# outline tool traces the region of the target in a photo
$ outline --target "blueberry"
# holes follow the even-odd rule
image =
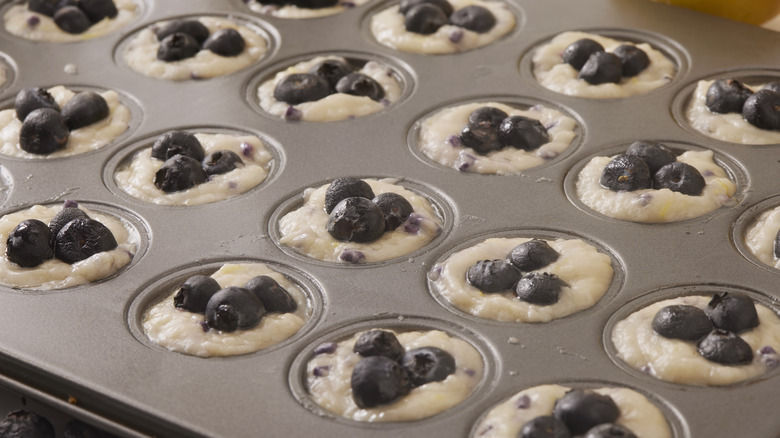
[[[483,155],[502,149],[503,145],[500,139],[497,127],[489,126],[487,124],[479,125],[470,123],[463,128],[459,136],[460,142],[463,146],[473,149],[477,153]]]
[[[442,9],[431,3],[419,3],[408,10],[404,15],[404,21],[405,29],[410,32],[426,35],[435,33],[440,27],[448,23],[447,15],[442,10]]]
[[[686,163],[680,162],[676,162],[665,165],[657,171],[653,177],[653,187],[657,189],[669,189],[674,192],[678,192],[691,196],[700,196],[706,185],[706,181],[699,171],[694,167]]]
[[[325,197],[325,212],[329,214],[333,210],[336,205],[344,199],[351,197],[361,197],[369,199],[373,199],[375,196],[373,191],[368,183],[360,179],[352,177],[341,177],[333,180],[326,190]]]
[[[776,259],[780,259],[780,231],[779,229],[774,242],[774,256]]]
[[[312,101],[316,101],[325,97],[331,93],[330,86],[327,81],[323,78],[314,74],[306,73],[295,73],[287,76],[277,84],[274,90],[274,98],[279,101],[282,101],[291,105],[296,105],[305,102]]]
[[[209,154],[203,159],[202,166],[207,175],[212,175],[223,174],[231,171],[242,165],[243,167],[243,162],[239,155],[229,150],[222,150],[218,151],[215,151]]]
[[[470,125],[483,126],[497,130],[502,121],[509,115],[502,110],[494,107],[480,107],[470,113],[468,118],[468,122]]]
[[[169,22],[164,26],[158,29],[156,32],[157,39],[161,41],[171,34],[178,33],[183,33],[192,37],[199,45],[203,44],[209,35],[209,29],[199,21],[195,20],[189,20],[177,19]]]
[[[731,332],[716,329],[699,342],[697,348],[698,352],[706,359],[713,362],[724,365],[739,365],[752,363],[753,357],[753,352],[751,346],[740,337]]]
[[[385,223],[384,216],[380,208],[369,199],[360,197],[350,197],[339,202],[329,215],[326,227],[329,234],[337,240],[363,243],[373,241],[381,237],[385,230]]]
[[[81,34],[91,27],[93,23],[89,19],[87,15],[79,8],[75,6],[67,6],[57,10],[53,17],[55,24],[63,31],[70,34]]]
[[[208,301],[213,295],[221,289],[219,283],[212,277],[201,275],[193,275],[183,282],[174,297],[174,306],[179,309],[201,314],[205,313]]]
[[[522,116],[509,116],[503,120],[499,126],[498,133],[502,144],[516,148],[528,151],[536,149],[542,145],[549,142],[549,136],[546,129],[539,120]]]
[[[471,5],[454,11],[449,17],[450,24],[478,33],[486,33],[495,26],[496,22],[495,16],[487,8],[476,5]]]
[[[51,17],[54,15],[58,8],[58,4],[59,0],[30,0],[27,5],[28,10],[42,14],[46,16]]]
[[[65,120],[59,112],[49,108],[41,108],[31,112],[25,119],[22,125],[19,136],[19,142],[21,149],[34,154],[49,154],[66,147],[70,135],[70,131],[67,126]]]
[[[566,47],[562,55],[564,62],[572,66],[576,70],[581,70],[583,66],[588,60],[593,53],[605,51],[602,45],[594,40],[586,38],[578,40]]]
[[[203,49],[208,50],[218,55],[225,57],[232,57],[237,56],[243,52],[245,47],[245,41],[239,32],[233,29],[228,28],[218,30],[208,37],[203,44]]]
[[[620,44],[613,52],[621,61],[622,68],[621,72],[623,77],[632,77],[637,75],[647,68],[650,64],[650,60],[647,54],[641,49],[636,46],[628,44]]]
[[[45,88],[31,87],[22,89],[16,96],[14,106],[17,117],[20,121],[24,121],[27,115],[33,111],[40,108],[49,108],[60,112],[60,107],[52,96]]]
[[[117,436],[102,430],[76,419],[71,419],[66,423],[62,438],[117,438]]]
[[[164,162],[162,166],[156,171],[153,183],[156,187],[164,192],[168,193],[186,190],[198,184],[205,182],[207,178],[206,172],[202,167],[201,162],[197,161],[193,158],[182,155],[175,155]]]
[[[385,220],[385,231],[390,231],[394,230],[408,219],[413,212],[413,207],[406,198],[399,194],[392,192],[387,192],[378,195],[371,200],[378,206],[382,212]]]
[[[569,285],[556,275],[544,272],[546,273],[531,273],[527,274],[520,279],[516,285],[515,292],[519,299],[534,304],[543,306],[557,303],[562,288]]]
[[[528,272],[543,268],[556,261],[560,254],[545,241],[538,239],[533,239],[520,244],[512,249],[507,258],[515,267],[524,272]]]
[[[118,15],[118,10],[113,0],[79,0],[78,3],[79,8],[82,9],[92,23],[96,23],[106,18],[113,19]]]
[[[689,305],[670,305],[664,307],[657,312],[652,321],[652,327],[655,332],[664,337],[672,339],[678,339],[690,341],[697,341],[709,334],[713,327],[709,318],[703,310],[697,307]]]
[[[82,218],[89,218],[88,214],[77,207],[65,207],[56,214],[49,222],[48,226],[52,236],[54,238],[66,224],[72,220]]]
[[[319,9],[334,6],[338,4],[338,0],[290,0],[291,4],[300,8],[309,9]]]
[[[567,427],[562,421],[553,416],[546,416],[539,416],[534,418],[523,425],[517,438],[570,438],[571,436]]]
[[[332,89],[335,90],[336,85],[341,78],[355,71],[354,67],[348,63],[337,59],[327,59],[318,63],[310,69],[308,73],[314,74],[323,78],[327,81]]]
[[[358,96],[365,96],[375,101],[381,100],[385,95],[384,89],[376,80],[369,76],[358,72],[354,72],[342,77],[337,83],[335,87],[336,92],[341,93]]]
[[[405,352],[400,361],[401,365],[407,372],[413,387],[417,387],[430,382],[442,381],[455,372],[456,368],[455,358],[449,353],[436,347],[429,346],[413,349]]]
[[[187,34],[177,32],[167,36],[161,41],[156,55],[157,59],[167,62],[173,62],[193,57],[201,50],[200,46],[194,38]]]
[[[394,361],[399,361],[403,355],[405,351],[395,335],[391,332],[382,330],[371,330],[362,333],[355,342],[353,349],[354,352],[364,357],[375,356],[382,356],[390,359]]]
[[[732,79],[718,79],[711,84],[706,94],[705,103],[709,110],[716,113],[742,113],[745,101],[754,93],[739,81]]]
[[[411,388],[409,379],[405,371],[397,362],[382,356],[372,356],[363,358],[357,363],[352,372],[351,381],[352,397],[358,407],[365,409],[391,403],[408,394]]]
[[[606,423],[594,427],[587,431],[583,438],[639,438],[631,430],[624,426],[613,423]]]
[[[626,155],[636,156],[644,160],[648,167],[651,174],[655,174],[664,165],[676,162],[677,158],[675,153],[670,149],[661,143],[650,141],[636,141],[629,146],[626,152]]]
[[[768,83],[761,88],[765,89],[780,93],[780,81],[776,81]]]
[[[651,188],[652,182],[650,171],[648,165],[640,158],[636,156],[621,154],[612,159],[605,167],[602,173],[600,180],[601,186],[613,191],[632,191]]]
[[[780,93],[767,89],[762,89],[746,99],[742,111],[743,118],[751,124],[761,129],[772,130],[780,130]]]
[[[721,294],[715,294],[705,309],[705,311],[716,328],[733,332],[738,333],[754,328],[760,323],[753,300],[745,294],[725,292]]]
[[[582,67],[579,73],[578,77],[593,85],[597,85],[607,83],[619,83],[622,78],[622,65],[620,59],[615,54],[606,52],[594,52],[588,59]]]
[[[208,301],[205,314],[208,326],[217,330],[225,332],[230,332],[252,328],[260,322],[265,313],[264,305],[253,292],[241,287],[229,286],[218,291]]]
[[[174,156],[179,154],[187,156],[199,161],[205,160],[205,151],[201,144],[195,135],[184,131],[168,131],[157,138],[152,147],[151,156],[159,160],[164,161]]]
[[[521,272],[510,263],[504,260],[495,259],[497,260],[483,260],[479,261],[470,267],[467,271],[466,276],[468,283],[485,293],[492,293],[501,292],[513,289],[522,276]]]
[[[87,91],[76,94],[64,105],[61,112],[70,130],[75,130],[89,125],[108,117],[110,110],[108,104],[102,96],[92,91]]]
[[[609,396],[579,389],[574,389],[569,391],[562,397],[555,402],[554,406],[553,415],[565,423],[573,435],[579,435],[583,434],[595,426],[604,423],[613,423],[620,415],[620,410],[613,399]]]
[[[401,0],[399,7],[399,13],[403,14],[405,15],[408,10],[417,5],[423,3],[428,3],[436,6],[440,8],[445,14],[447,16],[451,15],[454,11],[453,6],[446,0]]]
[[[297,304],[290,294],[273,279],[269,276],[262,275],[251,278],[244,286],[244,288],[253,292],[262,302],[267,312],[289,313],[294,312],[297,308]]]
[[[58,233],[54,239],[54,256],[65,263],[72,264],[84,260],[98,253],[112,250],[118,247],[117,242],[111,231],[99,221],[88,218],[80,218],[69,221]]]
[[[8,260],[22,267],[35,267],[54,256],[53,249],[51,246],[51,233],[48,226],[41,221],[33,219],[28,219],[17,225],[9,235],[6,241],[6,255]]]
[[[8,413],[4,419],[0,422],[0,436],[7,438],[55,438],[55,433],[54,428],[50,421],[44,417],[34,412],[23,410],[17,410]]]

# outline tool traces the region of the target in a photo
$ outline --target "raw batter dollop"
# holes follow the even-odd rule
[[[337,14],[364,4],[369,0],[339,0],[337,4],[333,6],[318,8],[303,8],[288,4],[282,6],[269,3],[265,4],[261,1],[255,0],[247,0],[247,5],[252,11],[265,14],[271,15],[275,17],[290,19],[304,19],[322,17]]]
[[[777,269],[780,269],[780,259],[775,256],[775,241],[780,229],[780,205],[770,210],[763,212],[747,230],[745,234],[745,243],[752,253],[762,262]]]

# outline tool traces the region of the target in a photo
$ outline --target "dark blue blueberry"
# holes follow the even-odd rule
[[[694,167],[686,163],[680,162],[673,162],[662,167],[653,175],[653,187],[656,189],[662,189],[667,188],[674,192],[678,192],[691,196],[700,196],[706,185],[706,181],[699,171]]]
[[[167,36],[161,41],[156,55],[157,59],[167,62],[173,62],[193,57],[202,49],[194,38],[187,34],[183,33],[174,33]]]
[[[442,381],[455,372],[456,368],[456,363],[454,358],[450,353],[435,347],[430,346],[413,349],[405,352],[401,359],[401,365],[408,374],[413,387],[417,387],[430,382]]]
[[[742,113],[745,101],[754,93],[742,83],[734,79],[718,79],[711,84],[706,94],[705,103],[709,110],[716,113]]]
[[[171,34],[178,33],[183,33],[189,35],[196,41],[199,46],[205,42],[209,35],[209,29],[198,20],[189,20],[177,19],[169,22],[164,26],[157,29],[156,34],[158,40],[161,41]]]
[[[538,416],[527,422],[523,425],[517,438],[570,438],[571,436],[565,424],[560,420],[553,416]]]
[[[350,197],[339,202],[329,215],[326,227],[329,234],[337,240],[363,243],[373,241],[381,237],[385,230],[385,222],[383,212],[370,199],[359,197]]]
[[[63,434],[63,438],[118,438],[117,436],[76,419],[70,419],[66,425]]]
[[[478,33],[486,33],[495,26],[496,22],[495,16],[487,8],[476,5],[470,5],[457,10],[450,14],[449,19],[450,24]]]
[[[229,150],[221,150],[210,153],[206,156],[202,162],[203,168],[207,175],[212,175],[223,174],[231,171],[242,165],[243,167],[243,162],[239,155]]]
[[[336,92],[341,93],[358,96],[365,96],[375,101],[381,100],[385,95],[384,89],[376,80],[369,76],[358,72],[354,72],[342,77],[337,83],[335,87]]]
[[[593,427],[605,423],[614,423],[620,415],[620,411],[614,400],[610,396],[599,394],[595,392],[578,389],[572,389],[554,403],[553,415],[565,423],[572,435],[580,435],[585,433]]]
[[[345,262],[354,264],[363,263],[365,260],[365,254],[361,251],[350,249],[345,249],[339,256],[339,260]]]
[[[335,90],[336,85],[341,78],[355,71],[355,68],[350,64],[337,59],[326,59],[311,68],[308,73],[314,74],[323,78],[327,81],[332,89]]]
[[[33,219],[28,219],[17,225],[9,235],[6,241],[6,255],[8,260],[22,267],[34,267],[53,257],[54,253],[51,244],[51,233],[48,226],[41,221]]]
[[[300,8],[309,9],[319,9],[334,6],[338,4],[338,0],[290,0],[291,4],[292,4]]]
[[[454,12],[454,9],[450,3],[446,0],[401,0],[399,7],[399,11],[403,16],[410,9],[415,6],[422,3],[429,3],[438,7],[448,16]]]
[[[53,239],[65,225],[72,220],[82,218],[87,218],[89,217],[86,212],[77,207],[65,207],[57,213],[49,222],[48,226]]]
[[[470,267],[467,271],[466,276],[468,283],[485,293],[493,293],[507,291],[513,289],[522,276],[521,272],[510,263],[504,260],[495,259],[497,260],[483,260],[479,261]]]
[[[294,105],[310,101],[316,101],[329,95],[331,92],[330,86],[327,80],[314,74],[306,73],[295,73],[287,76],[277,84],[274,90],[274,98],[279,101]]]
[[[435,33],[440,27],[448,23],[447,15],[437,6],[431,3],[419,3],[408,10],[404,15],[404,21],[405,29],[410,32],[426,35]]]
[[[168,131],[157,138],[152,146],[151,157],[164,161],[176,155],[182,155],[190,157],[198,161],[204,160],[205,156],[205,151],[201,144],[195,135],[184,131]]]
[[[742,332],[758,326],[760,322],[757,313],[753,300],[748,296],[741,293],[725,292],[721,294],[715,294],[706,307],[705,311],[716,328],[736,333]]]
[[[208,301],[205,314],[209,327],[224,332],[249,329],[257,325],[266,313],[263,304],[252,291],[240,287],[230,286],[217,291]]]
[[[520,279],[516,285],[515,292],[519,299],[534,304],[543,306],[557,303],[562,288],[569,285],[556,275],[544,272],[546,273],[531,273],[527,274]]]
[[[619,83],[622,78],[622,67],[621,60],[615,54],[606,52],[595,52],[587,60],[580,70],[578,77],[593,85],[597,85],[607,83]]]
[[[227,28],[218,30],[208,37],[203,44],[203,49],[208,50],[218,55],[225,57],[234,57],[239,55],[244,51],[246,43],[240,33],[233,29]]]
[[[78,5],[80,9],[82,9],[92,23],[96,23],[106,18],[113,19],[118,15],[118,10],[113,0],[78,0]]]
[[[505,118],[501,123],[498,130],[499,138],[503,145],[528,151],[533,150],[549,142],[549,136],[547,130],[539,120],[518,115]]]
[[[156,187],[164,192],[169,193],[186,190],[198,184],[205,182],[207,178],[206,172],[204,171],[200,162],[192,158],[180,154],[172,157],[165,161],[155,174],[153,183]]]
[[[612,159],[604,168],[600,180],[600,185],[603,187],[613,191],[633,191],[643,189],[647,189],[652,187],[652,180],[649,168],[645,161],[638,157],[624,154],[621,154]]]
[[[602,45],[594,40],[586,38],[576,41],[568,46],[564,51],[562,55],[564,62],[572,66],[574,69],[579,71],[588,60],[593,53],[605,51]]]
[[[364,409],[371,408],[391,403],[408,394],[411,388],[410,382],[406,372],[397,362],[382,356],[370,356],[361,359],[354,368],[351,377],[352,397],[358,407]]]
[[[289,313],[294,312],[297,308],[297,304],[291,295],[272,278],[268,276],[263,275],[251,278],[244,286],[244,288],[251,291],[262,301],[267,312]]]
[[[651,174],[655,174],[660,168],[677,160],[676,154],[672,150],[660,143],[652,141],[636,141],[629,146],[626,152],[626,155],[636,156],[644,160],[648,167]]]
[[[652,327],[655,332],[664,337],[672,339],[678,339],[690,341],[697,341],[710,333],[713,327],[712,323],[709,318],[703,310],[697,307],[689,305],[670,305],[659,310],[654,317],[652,323]]]
[[[361,197],[369,199],[373,199],[375,196],[373,191],[368,183],[358,178],[350,177],[341,177],[333,180],[326,190],[324,203],[325,207],[325,212],[329,214],[334,209],[336,205],[344,199],[351,197]]]
[[[45,108],[49,108],[60,112],[60,107],[57,103],[54,98],[46,89],[38,87],[23,88],[16,96],[14,106],[17,117],[20,121],[24,121],[27,115],[36,109]]]
[[[353,349],[354,352],[364,357],[375,356],[381,356],[386,357],[394,361],[399,361],[403,355],[405,351],[395,335],[391,332],[382,330],[371,330],[362,333],[355,342]]]
[[[410,234],[415,234],[419,233],[422,222],[422,216],[416,213],[411,213],[409,217],[404,225],[403,231]]]
[[[753,359],[753,354],[752,347],[740,337],[731,332],[716,329],[699,342],[697,348],[698,352],[707,360],[723,365],[742,365],[751,363]]]
[[[53,17],[58,8],[58,4],[59,0],[30,0],[27,5],[28,9],[31,11],[36,12],[49,17]]]
[[[75,130],[92,124],[109,116],[110,109],[105,99],[100,95],[92,91],[81,92],[72,97],[62,108],[61,114],[64,118],[66,123],[71,130]]]
[[[774,256],[776,259],[780,259],[780,230],[778,230],[778,232],[775,238],[774,243]]]
[[[49,420],[42,416],[34,412],[23,410],[17,410],[8,413],[4,419],[0,422],[0,436],[7,438],[55,438],[55,431],[53,426]]]
[[[408,219],[413,212],[413,207],[406,198],[399,194],[392,192],[388,192],[377,195],[372,201],[379,207],[383,214],[385,221],[385,230],[390,231],[394,230]]]
[[[49,154],[66,147],[70,135],[70,131],[63,117],[59,112],[49,108],[41,108],[31,112],[25,119],[20,130],[19,141],[20,147],[27,152],[42,155]]]
[[[465,147],[471,148],[477,153],[483,155],[502,149],[504,145],[499,138],[497,127],[482,125],[477,125],[470,123],[463,128],[459,136],[459,142]]]
[[[743,118],[751,124],[761,129],[770,130],[780,130],[780,93],[767,89],[762,89],[746,99],[742,111]]]
[[[334,342],[326,342],[314,348],[314,354],[317,355],[326,354],[330,354],[334,353],[338,349],[338,345]]]
[[[605,423],[591,428],[582,438],[639,438],[631,430],[624,426],[612,423]]]
[[[67,6],[57,10],[53,17],[55,24],[63,31],[70,34],[81,34],[90,28],[93,24],[85,13],[80,8],[73,6]]]
[[[776,81],[768,83],[761,88],[765,89],[780,93],[780,81]]]
[[[500,109],[493,107],[480,107],[470,113],[468,120],[469,124],[480,126],[486,126],[497,130],[501,123],[508,115],[507,113]]]
[[[174,297],[174,306],[179,309],[201,314],[205,313],[207,304],[210,298],[222,288],[219,284],[213,277],[201,275],[195,275],[190,277],[182,283],[179,290]]]
[[[650,65],[650,60],[647,54],[641,49],[634,45],[628,44],[622,44],[616,48],[613,52],[620,59],[622,67],[622,76],[627,77],[632,77],[637,75],[646,69]]]
[[[116,240],[111,231],[99,221],[88,218],[79,218],[69,221],[58,233],[54,239],[54,254],[56,258],[68,264],[72,264],[88,258],[95,254],[115,249],[118,245]]]
[[[524,242],[513,248],[507,258],[510,263],[523,272],[528,272],[543,268],[556,261],[560,254],[545,241],[538,239],[532,239]]]

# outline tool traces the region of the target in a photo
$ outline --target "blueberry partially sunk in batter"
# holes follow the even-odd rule
[[[33,111],[26,116],[21,128],[19,136],[19,145],[26,152],[45,155],[65,148],[70,137],[70,131],[63,116],[56,110],[49,108],[40,108]]]
[[[118,9],[112,0],[78,0],[78,6],[87,16],[92,23],[96,23],[106,18],[112,19],[118,16]]]
[[[273,96],[276,100],[295,105],[306,102],[319,100],[331,94],[330,85],[326,79],[315,74],[307,73],[295,73],[287,76],[277,84],[274,90]]]
[[[327,59],[313,66],[309,71],[309,73],[317,75],[325,79],[329,84],[333,91],[336,89],[336,85],[341,78],[355,71],[355,68],[350,64],[337,59]]]
[[[516,285],[515,292],[519,299],[537,305],[551,305],[558,302],[562,288],[569,285],[555,274],[534,272],[526,275],[521,278]]]
[[[626,151],[626,155],[636,156],[644,160],[648,167],[651,174],[655,174],[660,168],[677,160],[676,154],[666,146],[660,143],[653,141],[648,141],[640,140],[632,143]]]
[[[174,306],[178,309],[184,310],[195,313],[205,313],[208,302],[213,295],[221,289],[219,283],[211,277],[200,275],[195,275],[190,277],[181,285],[179,290],[174,297]]]
[[[753,359],[753,351],[749,344],[740,337],[733,333],[728,331],[716,329],[698,343],[698,351],[705,359],[724,365],[734,365],[749,364]]]
[[[151,152],[151,157],[164,161],[178,154],[188,156],[198,161],[204,160],[205,154],[205,150],[195,135],[185,131],[167,131],[156,139],[152,147]]]
[[[613,423],[620,417],[620,409],[611,397],[594,392],[580,389],[572,389],[554,403],[553,415],[564,422],[573,435],[580,435],[585,433],[595,426],[606,423]]]
[[[241,287],[229,286],[215,293],[209,300],[206,309],[206,318],[209,327],[225,332],[232,332],[239,329],[243,330],[251,328],[259,324],[266,312],[263,303],[253,292]]]
[[[688,164],[681,162],[674,162],[663,166],[653,175],[653,187],[656,189],[668,189],[691,196],[697,196],[701,195],[706,185],[706,181],[699,171],[694,167]]]
[[[471,5],[454,11],[449,17],[450,24],[479,33],[486,33],[496,25],[496,18],[487,8],[477,5]]]
[[[657,312],[652,321],[652,327],[655,332],[662,336],[672,339],[678,339],[690,341],[698,341],[711,332],[713,325],[706,313],[698,307],[689,305],[671,305],[662,308]]]
[[[110,109],[105,99],[100,95],[91,91],[79,92],[62,107],[61,113],[70,130],[75,130],[87,126],[104,119],[109,116]]]
[[[384,90],[380,84],[370,76],[360,73],[354,72],[342,77],[337,83],[335,87],[336,92],[341,93],[358,96],[365,96],[375,101],[381,100],[385,94]]]
[[[540,269],[556,261],[560,254],[545,241],[538,239],[532,239],[514,247],[506,259],[518,269],[524,272],[528,272]]]
[[[197,20],[191,20],[177,19],[169,22],[164,26],[157,29],[155,33],[158,40],[161,41],[171,34],[178,33],[183,33],[190,36],[200,45],[204,43],[208,37],[210,32],[204,24]]]
[[[630,191],[651,188],[652,182],[650,171],[648,165],[640,157],[625,154],[621,154],[612,159],[605,167],[602,173],[600,180],[601,186],[613,191]]]
[[[593,53],[602,52],[605,50],[601,44],[590,38],[583,38],[567,46],[562,55],[562,58],[564,62],[572,66],[575,70],[579,71],[588,60]]]
[[[435,347],[430,346],[413,349],[405,352],[400,362],[402,367],[408,374],[413,387],[421,386],[427,383],[434,382],[443,381],[456,370],[456,365],[454,357],[446,351]]]
[[[594,427],[587,431],[583,438],[639,438],[632,431],[623,425],[612,423],[605,423]]]
[[[154,185],[159,189],[167,193],[175,192],[185,190],[206,181],[207,175],[200,162],[190,157],[178,154],[165,161],[163,165],[156,171],[154,179]]]
[[[72,34],[81,34],[91,27],[93,24],[83,10],[75,6],[65,6],[56,11],[53,17],[55,23],[62,31]]]
[[[521,272],[509,262],[504,260],[497,259],[495,260],[483,260],[479,261],[470,267],[466,274],[468,283],[485,293],[492,293],[501,292],[513,289],[522,276]]]
[[[49,108],[59,112],[60,108],[54,98],[45,88],[35,87],[27,87],[18,92],[15,99],[14,108],[18,119],[23,122],[29,113],[40,108]]]
[[[621,72],[623,77],[632,77],[637,75],[649,66],[650,60],[647,54],[641,49],[631,44],[620,44],[613,52],[621,61],[622,68]]]
[[[758,316],[753,300],[748,296],[741,293],[725,292],[721,294],[715,294],[705,310],[710,319],[715,327],[719,329],[739,333],[758,326],[760,322]]]
[[[350,197],[339,202],[329,215],[326,227],[329,234],[338,240],[356,242],[371,242],[381,237],[385,230],[385,223],[384,216],[380,208],[369,199],[358,197]]]
[[[549,142],[549,135],[546,129],[539,120],[522,116],[511,116],[505,118],[500,124],[498,128],[499,137],[503,145],[528,151],[536,149],[542,145]]]
[[[717,113],[742,113],[744,102],[754,93],[740,81],[733,79],[717,79],[709,88],[706,94],[705,104],[710,111]]]
[[[399,13],[404,14],[413,7],[419,4],[424,3],[428,3],[436,6],[442,10],[447,17],[452,14],[454,10],[453,6],[446,0],[402,0],[399,5]]]
[[[337,204],[344,199],[351,197],[361,197],[369,199],[375,198],[374,192],[368,183],[358,178],[352,177],[341,177],[333,180],[326,190],[324,205],[326,213],[330,214]]]
[[[524,424],[519,433],[518,438],[571,438],[571,434],[565,424],[559,419],[551,415],[543,415],[534,418]]]
[[[383,356],[369,356],[361,359],[353,369],[351,379],[352,396],[358,407],[366,409],[393,402],[409,393],[411,384],[407,373],[398,362]]]
[[[622,78],[622,64],[620,58],[613,53],[605,52],[594,52],[588,59],[579,71],[578,77],[592,85],[596,85],[608,83],[619,83]]]
[[[294,312],[297,308],[297,304],[291,295],[271,277],[266,275],[252,277],[244,286],[244,288],[254,293],[262,302],[267,312],[289,313]]]
[[[211,153],[204,158],[202,164],[204,170],[208,176],[222,174],[229,172],[244,164],[240,156],[234,152],[227,150],[219,150]]]
[[[184,33],[177,32],[169,35],[160,41],[160,45],[157,54],[157,59],[167,62],[179,61],[185,59],[195,56],[202,48],[193,37]]]
[[[53,257],[54,253],[51,243],[51,233],[48,226],[41,221],[34,219],[28,219],[17,225],[9,235],[6,242],[6,257],[12,262],[22,267],[34,267]]]
[[[385,192],[373,197],[372,202],[378,206],[382,212],[385,220],[385,231],[390,231],[394,230],[408,219],[413,212],[413,207],[405,197],[393,192]]]
[[[118,244],[111,231],[99,221],[89,218],[78,218],[67,223],[58,233],[54,239],[54,256],[65,263],[72,264],[81,261],[101,252],[110,251],[116,248]]]
[[[778,232],[775,238],[774,243],[774,256],[776,259],[780,259],[780,230],[778,230]]]
[[[435,33],[439,28],[448,23],[448,18],[442,9],[431,3],[419,3],[404,13],[404,26],[407,31],[424,35],[429,35]]]
[[[761,129],[772,130],[780,130],[780,93],[769,89],[761,89],[746,99],[742,108],[742,112],[743,118],[751,124]]]
[[[244,51],[246,44],[240,33],[234,29],[226,28],[228,29],[221,29],[215,32],[208,37],[203,44],[203,49],[208,50],[218,55],[225,57],[232,57],[237,56]]]
[[[8,413],[0,422],[0,436],[8,438],[55,438],[55,430],[51,422],[45,417],[34,412],[19,409]]]
[[[370,330],[361,334],[356,341],[353,348],[354,352],[364,357],[373,356],[383,356],[395,361],[399,361],[404,354],[404,349],[395,335],[391,332],[383,330]]]
[[[62,208],[49,222],[48,226],[53,239],[67,223],[75,219],[83,218],[87,218],[89,217],[86,212],[77,207],[66,207],[68,206]]]

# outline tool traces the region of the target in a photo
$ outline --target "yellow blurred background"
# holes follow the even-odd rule
[[[780,0],[653,0],[655,1],[685,7],[703,12],[720,16],[757,25],[765,24],[769,27],[778,26],[778,19],[772,19],[780,14]],[[776,28],[780,30],[780,26]]]

